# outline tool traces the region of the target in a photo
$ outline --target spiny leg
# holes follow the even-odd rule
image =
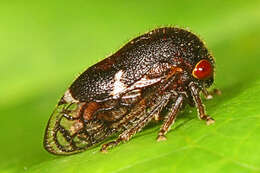
[[[119,143],[123,141],[127,141],[134,135],[141,130],[145,125],[151,121],[154,116],[154,114],[158,114],[167,104],[170,98],[171,94],[166,94],[168,95],[163,96],[159,103],[158,103],[153,106],[152,105],[151,111],[150,111],[135,124],[137,125],[135,125],[129,129],[125,130],[124,132],[119,135],[118,139],[115,140],[105,144],[103,144],[100,151],[106,153],[108,148],[114,147],[115,146],[119,144]]]
[[[165,120],[165,121],[161,127],[160,131],[159,132],[157,137],[157,141],[162,141],[166,140],[165,134],[168,132],[171,126],[172,125],[173,125],[177,116],[177,114],[179,111],[182,105],[183,101],[183,97],[181,94],[176,100],[174,106],[173,104],[170,110],[169,109],[169,114]]]
[[[199,119],[204,120],[205,120],[207,125],[213,124],[215,121],[214,119],[207,115],[206,116],[205,108],[200,97],[199,92],[199,88],[195,85],[197,84],[191,83],[189,84],[191,85],[189,85],[193,99],[196,105],[198,112]]]

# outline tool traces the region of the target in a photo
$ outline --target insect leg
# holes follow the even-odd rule
[[[172,125],[173,125],[177,116],[177,114],[179,111],[182,105],[184,99],[182,95],[180,95],[176,100],[174,105],[172,105],[171,110],[170,108],[169,114],[166,118],[158,134],[157,141],[161,141],[166,140],[165,134],[168,132],[171,126]]]
[[[199,119],[204,120],[205,120],[207,125],[213,124],[215,121],[214,119],[207,115],[206,116],[205,108],[200,97],[199,93],[199,89],[194,83],[190,83],[190,85],[189,85],[193,99],[196,105],[198,112]]]
[[[204,94],[205,99],[207,99],[208,100],[213,98],[213,95],[212,94],[208,92],[206,88],[203,88],[202,91],[203,96]]]
[[[212,99],[213,97],[213,95],[221,95],[221,90],[215,88],[213,91],[208,92],[206,88],[203,88],[202,91],[203,94],[206,99]]]
[[[117,145],[121,142],[130,140],[131,137],[141,130],[146,125],[151,121],[155,114],[158,114],[167,104],[170,99],[171,94],[168,93],[167,95],[163,96],[163,98],[158,102],[160,103],[155,104],[147,114],[138,121],[136,123],[134,126],[126,130],[122,133],[119,135],[118,139],[115,140],[105,144],[103,144],[100,151],[103,152],[107,152],[107,149],[113,147]]]

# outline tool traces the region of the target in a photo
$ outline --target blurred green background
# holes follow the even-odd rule
[[[15,172],[61,172],[65,173],[74,172],[110,172],[114,173],[135,172],[213,172],[244,172],[260,172],[260,79],[259,75],[260,53],[260,1],[240,1],[236,0],[210,1],[206,0],[200,1],[183,0],[179,1],[138,0],[124,1],[51,1],[9,1],[1,0],[0,5],[0,117],[1,122],[0,131],[0,172],[8,173]],[[98,152],[98,147],[76,155],[61,157],[52,155],[43,150],[42,141],[45,127],[51,113],[59,98],[76,77],[87,68],[115,51],[130,39],[149,30],[161,26],[173,26],[188,27],[205,41],[215,56],[217,64],[216,82],[214,86],[221,89],[223,94],[205,102],[208,112],[216,121],[215,125],[208,127],[196,118],[196,110],[188,108],[180,115],[175,125],[168,134],[167,142],[157,143],[155,139],[161,124],[151,125],[128,142],[113,149],[105,155]]]

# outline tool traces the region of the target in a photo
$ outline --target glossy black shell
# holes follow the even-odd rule
[[[78,77],[70,87],[70,92],[75,99],[81,101],[101,101],[110,97],[109,93],[113,90],[113,83],[115,82],[114,75],[120,70],[124,70],[123,80],[124,85],[129,86],[144,76],[154,64],[162,62],[167,62],[176,66],[181,66],[184,62],[193,66],[201,59],[205,58],[210,60],[214,66],[213,59],[200,39],[192,33],[183,29],[171,27],[166,27],[153,30],[130,41],[115,53],[102,61],[89,68]]]

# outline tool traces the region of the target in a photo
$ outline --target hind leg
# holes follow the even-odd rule
[[[170,98],[171,94],[168,94],[164,96],[163,97],[158,103],[151,107],[151,110],[143,116],[130,128],[125,130],[124,132],[119,135],[118,139],[115,140],[105,144],[103,144],[100,151],[106,153],[108,149],[117,145],[123,141],[127,141],[131,139],[131,137],[137,133],[137,132],[141,131],[144,126],[145,126],[151,121],[155,114],[158,114],[167,104]]]

